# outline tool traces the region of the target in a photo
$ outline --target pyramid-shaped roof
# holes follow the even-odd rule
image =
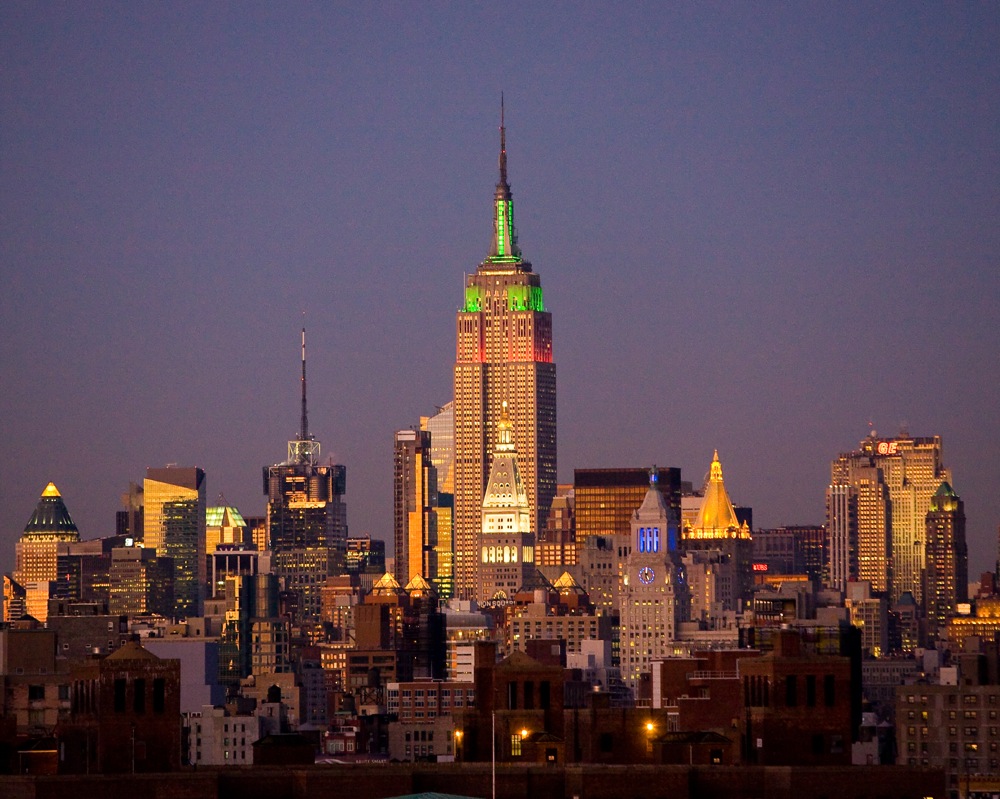
[[[410,580],[405,587],[406,592],[424,594],[436,592],[432,584],[427,581],[422,575],[416,574]]]
[[[387,594],[398,594],[401,590],[399,584],[390,572],[386,572],[373,586],[372,593]]]
[[[24,529],[24,535],[29,537],[38,535],[55,536],[67,541],[79,541],[79,532],[69,513],[60,493],[54,484],[50,482],[43,491],[35,510]]]
[[[749,529],[738,520],[724,484],[721,464],[717,450],[715,450],[710,470],[709,480],[705,487],[704,498],[695,521],[691,526],[685,528],[685,537],[706,539],[721,538],[749,538]]]
[[[124,660],[146,660],[159,661],[160,658],[143,647],[141,643],[137,641],[128,641],[117,650],[111,654],[107,656],[106,660],[111,660],[115,661]]]

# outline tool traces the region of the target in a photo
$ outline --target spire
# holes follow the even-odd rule
[[[501,94],[500,149],[498,162],[499,170],[499,180],[496,187],[494,205],[494,235],[491,249],[486,261],[492,263],[521,263],[521,256],[514,227],[512,194],[508,180],[505,134],[505,114],[503,96]]]
[[[515,453],[515,446],[513,440],[513,427],[510,421],[508,411],[508,402],[502,401],[502,408],[501,417],[497,424],[497,440],[494,452]]]
[[[301,331],[301,412],[300,429],[297,439],[288,442],[288,455],[287,462],[310,465],[315,465],[319,462],[320,450],[320,445],[308,431],[307,399],[305,327]]]
[[[717,450],[715,450],[710,468],[709,478],[704,491],[704,497],[694,524],[685,524],[684,538],[707,539],[750,538],[749,527],[739,522],[724,484],[722,469]]]
[[[507,157],[505,143],[505,123],[504,102],[503,93],[501,93],[501,113],[500,136],[499,173],[499,177],[498,190],[501,186],[505,188],[506,197],[510,199],[510,189],[507,177]]]
[[[306,341],[305,343],[306,332],[304,326],[301,332],[301,422],[300,439],[304,441],[308,439],[307,400],[306,367]]]

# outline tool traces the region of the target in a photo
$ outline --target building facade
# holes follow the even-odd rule
[[[455,596],[464,599],[474,598],[477,582],[482,504],[503,401],[510,401],[520,472],[526,488],[533,530],[543,528],[556,486],[556,368],[553,360],[551,315],[545,308],[540,278],[522,256],[514,227],[512,195],[507,177],[505,129],[501,121],[500,174],[493,202],[494,235],[491,249],[474,274],[466,276],[464,305],[457,315],[457,342],[454,378],[455,460]]]
[[[321,612],[321,588],[327,578],[343,569],[348,531],[344,498],[346,490],[346,467],[334,464],[320,464],[320,444],[308,431],[306,396],[306,371],[305,334],[302,330],[301,423],[299,436],[288,443],[287,459],[282,463],[263,467],[263,489],[268,498],[267,515],[268,538],[273,555],[272,568],[283,584],[283,588],[296,594],[300,613],[306,619],[319,619]]]
[[[928,639],[932,641],[940,637],[948,620],[957,614],[959,603],[968,602],[968,556],[965,531],[964,503],[948,483],[943,482],[933,496],[926,518],[926,560],[924,600]]]
[[[163,468],[148,468],[143,485],[144,517],[143,547],[156,551],[158,557],[170,558],[173,563],[174,615],[182,617],[201,615],[207,582],[206,561],[206,489],[205,472],[197,467],[168,466]]]
[[[670,656],[679,624],[687,620],[690,601],[685,574],[677,550],[672,548],[668,535],[670,514],[663,496],[656,484],[657,474],[654,469],[650,474],[647,491],[642,503],[633,514],[631,522],[631,541],[625,562],[620,601],[621,626],[620,637],[622,677],[628,687],[635,691],[643,675],[650,672],[653,661]]]
[[[833,554],[835,544],[843,551],[844,543],[855,537],[857,542],[857,579],[870,581],[873,592],[888,593],[893,603],[908,591],[921,607],[923,603],[923,573],[925,565],[924,532],[931,498],[942,482],[951,482],[951,473],[942,463],[942,441],[940,436],[917,438],[905,434],[892,438],[879,438],[874,431],[854,451],[840,454],[831,464],[831,478],[828,497],[836,486],[849,486],[845,496],[854,495],[856,504],[856,531],[848,530],[851,508],[844,504],[844,512],[834,514],[835,505],[829,502],[828,527],[831,537],[831,560],[840,556]]]
[[[431,435],[428,431],[402,430],[394,435],[394,578],[403,586],[416,574],[431,580],[437,573],[437,471],[431,459]]]

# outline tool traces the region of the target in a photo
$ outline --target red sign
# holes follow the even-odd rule
[[[768,563],[752,563],[752,570],[755,572],[768,572]]]

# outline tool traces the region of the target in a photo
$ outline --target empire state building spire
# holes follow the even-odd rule
[[[492,247],[487,259],[487,263],[521,263],[521,253],[517,243],[517,237],[514,227],[512,195],[507,174],[507,159],[505,139],[504,104],[502,95],[501,98],[500,150],[499,157],[499,180],[496,186],[494,208],[494,234]]]

